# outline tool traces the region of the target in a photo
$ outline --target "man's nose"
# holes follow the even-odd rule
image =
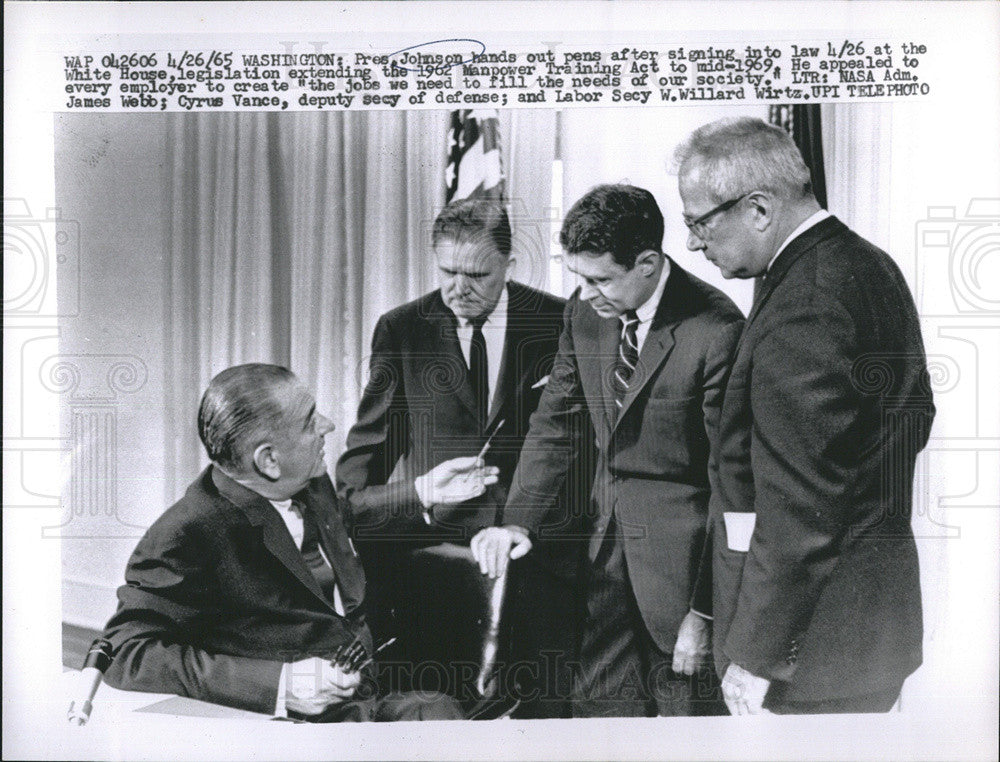
[[[464,293],[468,291],[471,283],[470,279],[464,273],[457,273],[454,277],[454,286],[460,293]]]
[[[705,249],[706,245],[704,240],[699,237],[691,230],[689,230],[686,245],[690,251],[699,251]]]
[[[335,424],[327,417],[319,413],[319,421],[318,430],[321,436],[332,432],[335,428]]]

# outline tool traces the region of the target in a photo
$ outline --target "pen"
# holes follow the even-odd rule
[[[482,459],[488,450],[494,437],[503,426],[505,423],[505,419],[501,419],[487,439],[476,459]]]
[[[359,671],[372,663],[376,655],[396,641],[394,636],[375,649],[374,653],[354,670]]]

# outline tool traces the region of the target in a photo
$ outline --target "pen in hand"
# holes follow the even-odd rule
[[[370,665],[374,660],[376,655],[396,641],[394,636],[375,649],[374,653],[355,668],[355,671],[359,671]]]
[[[356,640],[348,646],[338,647],[330,660],[346,672],[358,672],[373,662],[376,655],[396,641],[394,636],[377,647],[372,655],[365,658],[367,653],[362,643]]]
[[[355,641],[340,657],[337,661],[338,666],[348,672],[355,671],[352,665],[364,657],[366,651],[363,644],[359,641]]]
[[[482,459],[488,451],[492,441],[495,436],[505,423],[505,419],[501,419],[495,427],[480,451],[476,459]]]

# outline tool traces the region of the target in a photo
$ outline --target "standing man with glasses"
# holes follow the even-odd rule
[[[706,666],[711,620],[710,582],[695,586],[705,540],[709,501],[715,490],[715,435],[721,398],[743,317],[727,296],[685,271],[662,252],[663,217],[651,193],[629,185],[602,185],[591,190],[572,207],[564,221],[560,237],[569,269],[584,281],[566,307],[563,332],[551,380],[533,417],[504,513],[505,526],[484,531],[473,540],[473,551],[487,572],[501,574],[509,558],[522,557],[547,530],[545,510],[566,474],[566,465],[558,450],[575,439],[570,416],[583,409],[593,422],[599,448],[587,541],[584,625],[573,695],[574,716],[641,716],[714,714],[724,710],[711,668]]]
[[[809,172],[789,135],[755,118],[715,121],[696,130],[677,151],[680,192],[690,230],[688,249],[701,252],[728,278],[764,278],[739,345],[723,402],[719,433],[719,491],[713,495],[715,657],[731,713],[887,712],[898,698],[903,681],[921,662],[922,621],[917,554],[910,521],[915,456],[925,446],[935,413],[918,318],[908,286],[892,259],[820,208],[810,189]]]

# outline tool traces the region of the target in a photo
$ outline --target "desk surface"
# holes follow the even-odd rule
[[[100,717],[119,717],[124,713],[143,713],[190,717],[229,719],[271,720],[272,716],[229,707],[171,694],[136,692],[119,690],[102,683],[99,687],[93,700],[92,721],[100,721]],[[64,689],[67,709],[74,697],[84,695],[80,686],[80,672],[71,670],[64,673],[65,682]]]

